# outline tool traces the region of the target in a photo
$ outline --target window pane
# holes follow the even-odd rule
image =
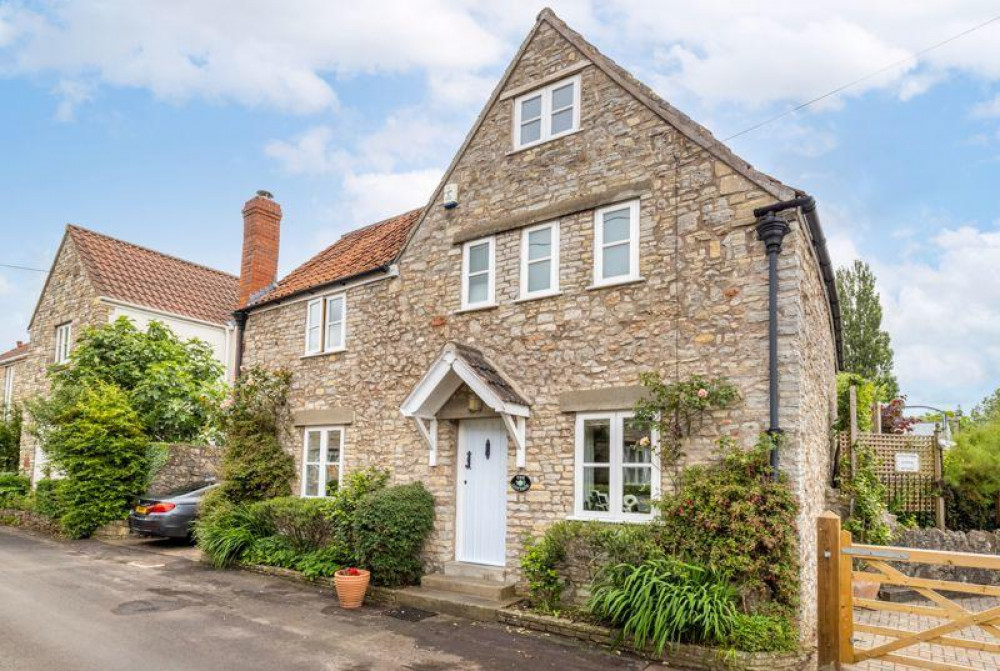
[[[533,262],[528,265],[528,286],[527,291],[530,293],[547,290],[551,288],[551,260]]]
[[[305,458],[306,462],[318,462],[320,458],[320,452],[321,434],[317,431],[311,431],[306,433],[307,437],[306,456]]]
[[[334,494],[339,487],[339,465],[331,464],[326,467],[326,476],[325,495],[330,496]]]
[[[622,208],[624,209],[603,213],[603,244],[628,240],[630,236],[630,208]]]
[[[556,89],[552,91],[552,110],[558,110],[573,105],[573,92],[574,84],[571,83]]]
[[[541,121],[540,119],[521,125],[521,135],[520,142],[522,145],[537,141],[540,139],[541,126]]]
[[[310,328],[308,332],[308,341],[307,345],[309,351],[317,351],[320,347],[320,343],[321,327],[317,325],[314,328]]]
[[[331,322],[338,322],[343,320],[343,312],[344,302],[343,298],[337,298],[329,301],[328,308],[328,320]]]
[[[541,113],[541,106],[542,100],[540,95],[521,102],[521,119],[522,123],[540,117]]]
[[[326,343],[327,349],[332,349],[341,347],[343,345],[342,338],[342,323],[330,324],[327,329],[327,336]]]
[[[623,462],[630,464],[647,464],[652,462],[652,443],[650,434],[647,428],[632,427],[631,420],[627,419],[624,422],[623,449]]]
[[[319,465],[310,465],[306,467],[305,496],[319,496]]]
[[[485,273],[484,274],[469,278],[468,299],[468,303],[473,304],[482,303],[488,301],[488,277]]]
[[[547,227],[529,232],[528,237],[528,259],[531,260],[550,257],[552,254],[552,227]]]
[[[584,421],[584,463],[610,463],[610,419],[592,419]]]
[[[584,467],[583,497],[583,509],[587,511],[610,511],[610,500],[609,496],[610,486],[610,469],[606,467]]]
[[[651,509],[651,478],[652,470],[648,465],[641,467],[623,467],[623,490],[622,511],[628,513],[649,513]]]
[[[308,326],[319,325],[322,304],[319,301],[309,304],[308,309]]]
[[[339,430],[333,430],[328,432],[327,463],[339,463],[340,459],[340,454],[341,436]]]
[[[469,247],[469,259],[468,272],[473,273],[485,271],[489,269],[489,243],[485,242]]]
[[[551,118],[551,134],[555,135],[572,129],[573,123],[573,110],[571,108],[553,114]]]
[[[603,253],[603,261],[602,278],[606,279],[630,274],[630,245],[626,243],[604,248]]]

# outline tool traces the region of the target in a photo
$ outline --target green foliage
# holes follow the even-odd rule
[[[711,465],[691,467],[683,472],[678,490],[660,502],[661,515],[650,525],[657,535],[657,543],[665,554],[706,567],[728,576],[741,592],[747,609],[754,608],[753,601],[761,598],[781,610],[790,611],[797,606],[799,598],[799,577],[798,540],[795,521],[798,508],[795,498],[785,479],[773,480],[769,456],[774,443],[765,433],[751,450],[744,451],[731,440],[720,440],[721,460]]]
[[[997,389],[973,407],[970,415],[970,419],[973,423],[978,424],[1000,420],[1000,389]]]
[[[837,420],[834,428],[841,431],[848,431],[850,427],[850,388],[853,384],[857,391],[857,419],[859,432],[870,432],[873,428],[872,416],[869,409],[880,395],[879,389],[875,383],[857,374],[851,373],[838,373],[836,378],[837,392]]]
[[[434,513],[434,498],[420,482],[379,489],[359,501],[354,517],[353,531],[359,564],[371,571],[373,581],[377,584],[389,586],[416,582],[422,573],[421,550],[433,527]]]
[[[233,505],[217,499],[210,513],[203,512],[195,525],[195,537],[198,545],[215,567],[222,568],[241,561],[244,556],[257,541],[273,535],[274,530],[268,519],[261,514],[261,510],[250,505]]]
[[[987,529],[997,528],[996,510],[1000,502],[1000,418],[973,423],[956,435],[956,445],[945,452],[944,465],[944,478],[946,486],[950,491],[949,527]]]
[[[22,411],[18,406],[14,406],[5,417],[0,416],[0,471],[16,471],[19,465],[21,436],[22,432]]]
[[[724,379],[711,379],[696,375],[684,381],[666,382],[657,371],[640,375],[641,384],[646,388],[646,396],[637,402],[634,409],[633,425],[657,431],[660,437],[661,459],[668,464],[676,464],[683,455],[681,441],[691,433],[693,420],[708,411],[727,407],[740,398],[737,389]]]
[[[622,525],[583,521],[561,521],[551,525],[539,539],[525,539],[525,550],[521,560],[521,566],[528,583],[531,604],[535,609],[550,613],[559,611],[565,582],[560,573],[567,556],[567,550],[570,543],[575,542],[579,543],[600,559],[601,564],[638,563],[646,559],[662,554],[655,541],[649,525]]]
[[[595,585],[587,607],[596,617],[622,630],[622,636],[631,637],[636,648],[644,649],[651,644],[660,656],[667,644],[683,642],[702,643],[722,643],[728,639],[738,612],[735,604],[736,594],[726,577],[708,569],[669,558],[657,558],[645,561],[638,565],[619,564],[607,569]]]
[[[841,479],[841,494],[853,503],[850,517],[844,522],[844,528],[852,533],[853,539],[861,543],[885,545],[891,538],[891,531],[883,516],[887,510],[886,502],[887,490],[876,473],[877,461],[873,448],[859,444],[854,447],[854,469],[851,473],[850,455],[844,455],[840,473],[850,475]]]
[[[875,381],[881,393],[879,400],[888,401],[896,397],[900,391],[893,370],[893,353],[888,332],[882,329],[882,309],[879,295],[875,287],[876,279],[868,264],[856,259],[851,267],[838,269],[836,273],[836,283],[840,304],[843,339],[843,369]]]
[[[273,371],[256,367],[245,372],[236,383],[232,397],[224,405],[221,420],[226,444],[222,462],[222,495],[232,503],[250,502],[291,495],[290,483],[294,476],[294,458],[282,449],[279,439],[280,431],[287,414],[287,393],[291,375],[286,371]]]
[[[332,527],[329,521],[329,516],[334,505],[332,500],[320,498],[309,499],[296,497],[281,497],[252,504],[258,514],[268,520],[276,535],[281,537],[291,549],[299,553],[311,551],[326,546],[332,539]]]
[[[66,508],[64,489],[68,480],[45,478],[37,481],[36,485],[34,507],[37,512],[52,519],[59,520],[63,515]]]
[[[11,472],[0,472],[0,507],[6,507],[11,499],[27,495],[30,489],[30,479],[26,476]]]
[[[148,471],[148,445],[140,418],[130,404],[128,394],[111,383],[97,382],[75,394],[73,402],[61,408],[46,439],[46,452],[52,466],[66,475],[66,483],[61,486],[65,508],[61,521],[67,535],[74,538],[87,536],[100,526],[125,517],[134,498],[145,482]]]
[[[766,652],[793,652],[799,648],[798,631],[788,617],[739,613],[732,621],[732,627],[725,641],[726,645],[740,651],[751,653]]]
[[[198,340],[181,341],[168,327],[159,322],[151,322],[145,331],[138,330],[128,318],[122,317],[113,323],[85,329],[76,342],[68,365],[54,367],[50,372],[53,388],[51,400],[41,402],[43,412],[35,417],[48,417],[73,401],[74,395],[99,384],[113,385],[123,392],[139,417],[144,432],[151,441],[182,442],[194,440],[211,428],[216,410],[224,394],[223,370],[208,344]]]

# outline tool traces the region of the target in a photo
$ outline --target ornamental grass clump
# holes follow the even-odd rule
[[[629,637],[637,649],[645,649],[651,645],[660,656],[667,645],[683,642],[698,643],[724,643],[728,638],[738,614],[735,590],[724,576],[708,569],[669,558],[657,558],[637,564],[619,564],[607,569],[596,583],[587,607],[594,616],[620,629],[622,637]]]

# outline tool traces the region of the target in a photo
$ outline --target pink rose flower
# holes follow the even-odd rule
[[[707,398],[708,394],[708,393],[707,389],[702,388],[698,390],[697,394],[699,398],[703,399]]]

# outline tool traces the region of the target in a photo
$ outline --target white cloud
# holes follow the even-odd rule
[[[407,172],[395,172],[351,174],[344,179],[345,203],[349,219],[358,222],[374,222],[426,204],[433,190],[441,179],[443,171],[436,169],[426,169]]]
[[[972,115],[976,118],[995,118],[1000,117],[1000,94],[998,94],[991,99],[980,103],[974,106],[972,110]]]
[[[326,174],[334,171],[344,163],[332,147],[333,131],[329,126],[315,126],[302,133],[292,140],[271,140],[264,148],[265,154],[274,159],[282,166],[283,170],[291,174]]]

